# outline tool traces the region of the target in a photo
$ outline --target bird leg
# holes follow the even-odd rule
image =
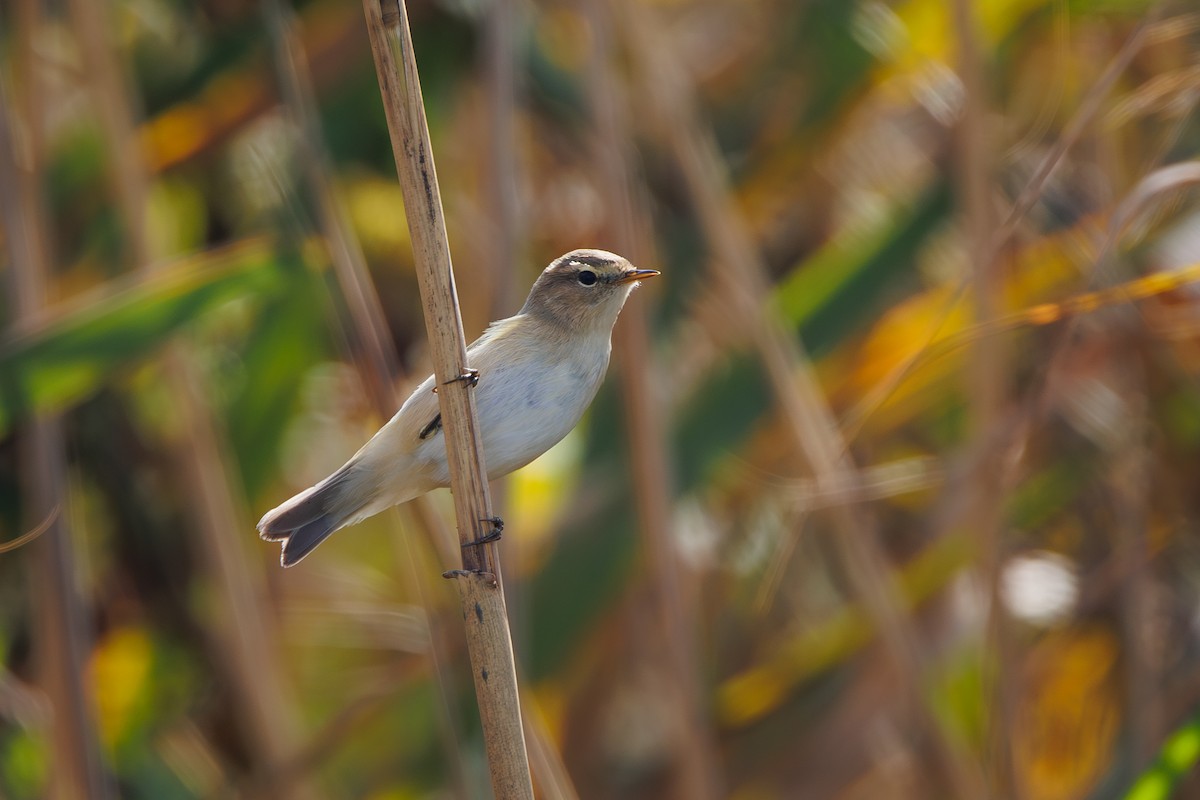
[[[427,425],[422,428],[418,435],[420,440],[424,440],[431,436],[442,428],[441,415],[439,412]]]

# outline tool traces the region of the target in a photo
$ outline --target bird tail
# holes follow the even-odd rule
[[[364,476],[352,461],[316,485],[293,497],[264,515],[257,526],[262,540],[282,542],[281,564],[285,567],[293,566],[305,557],[333,532],[363,518],[373,512],[367,510],[374,492],[362,485]]]

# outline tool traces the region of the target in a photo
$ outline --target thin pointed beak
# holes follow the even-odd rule
[[[620,284],[643,280],[644,279],[655,277],[661,274],[658,270],[636,269],[625,273],[612,282]]]

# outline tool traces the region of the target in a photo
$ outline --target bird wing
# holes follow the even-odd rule
[[[389,427],[397,428],[398,438],[406,452],[418,446],[421,442],[433,438],[442,428],[442,420],[435,388],[434,376],[429,376],[413,393],[390,422]],[[467,348],[467,367],[480,370],[480,381],[487,381],[487,373],[494,367],[499,351],[493,345],[516,328],[516,318],[509,318],[492,323],[477,340]]]

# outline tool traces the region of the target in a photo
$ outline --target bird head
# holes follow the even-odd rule
[[[608,251],[593,249],[579,249],[566,254],[553,261],[536,280],[521,312],[560,326],[570,331],[606,331],[611,329],[631,291],[641,280],[659,275],[657,270],[636,269],[627,259]]]

